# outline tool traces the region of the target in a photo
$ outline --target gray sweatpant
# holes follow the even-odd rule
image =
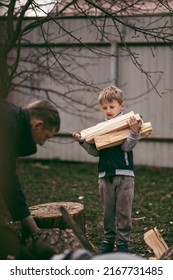
[[[122,240],[129,241],[132,228],[131,215],[133,198],[134,196],[134,177],[121,175],[119,176],[115,176],[100,178],[99,181],[99,190],[104,210],[104,228],[105,240],[108,240],[114,244],[116,235],[118,240]]]

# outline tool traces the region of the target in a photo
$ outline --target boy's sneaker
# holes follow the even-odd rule
[[[108,242],[110,241],[104,240],[106,241],[103,241],[99,249],[99,253],[102,254],[113,252],[114,248],[114,243]]]
[[[119,240],[117,244],[117,247],[116,252],[120,252],[127,253],[129,252],[128,246],[128,242],[123,240]]]

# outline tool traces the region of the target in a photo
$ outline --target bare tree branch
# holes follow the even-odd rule
[[[73,30],[69,30],[64,24],[64,17],[69,9],[74,10],[76,15],[84,16],[86,23],[85,30],[91,28],[96,36],[92,39],[98,44],[104,43],[115,48],[117,44],[121,44],[121,48],[130,59],[138,70],[145,76],[148,83],[149,83],[148,90],[136,96],[137,102],[141,97],[154,90],[159,96],[163,96],[158,89],[158,80],[153,82],[150,71],[146,70],[140,62],[137,55],[126,42],[126,32],[130,32],[131,41],[141,36],[146,43],[153,42],[161,42],[169,44],[172,50],[173,30],[171,19],[165,20],[165,14],[161,14],[156,17],[153,16],[157,11],[162,9],[171,15],[173,10],[170,1],[163,1],[159,0],[151,1],[131,0],[129,1],[121,0],[116,1],[90,0],[83,1],[85,5],[81,5],[81,1],[76,0],[70,1],[61,1],[55,15],[45,12],[44,7],[33,0],[26,0],[23,5],[19,6],[19,0],[7,1],[3,0],[0,4],[7,12],[4,21],[0,21],[0,33],[2,30],[2,42],[0,45],[0,61],[2,62],[0,66],[0,93],[1,97],[6,97],[8,93],[13,91],[29,95],[38,96],[43,95],[53,100],[53,96],[58,96],[61,100],[68,103],[65,109],[62,102],[61,109],[71,114],[77,106],[79,106],[78,115],[83,111],[92,112],[97,111],[95,96],[103,85],[113,80],[111,76],[109,80],[101,81],[94,81],[91,76],[90,68],[95,66],[98,62],[106,59],[117,59],[118,54],[111,52],[88,43],[82,39],[83,27],[80,26]],[[30,41],[31,35],[39,31],[41,44],[34,48],[34,43]],[[61,86],[63,91],[51,89],[51,85],[48,87],[42,86],[41,81],[44,77],[47,81],[53,82],[55,87]],[[145,15],[150,14],[149,21],[144,23],[134,17],[141,15]],[[35,16],[29,20],[25,20],[25,16],[30,9]],[[55,35],[50,29],[50,22],[57,31]],[[41,11],[46,16],[38,17],[37,11]],[[152,12],[148,8],[148,2],[152,2]],[[86,101],[84,95],[90,96],[90,101]],[[58,44],[60,41],[65,43],[61,48]],[[83,71],[89,79],[83,77]],[[75,46],[70,49],[70,44]],[[151,52],[154,54],[151,47]]]

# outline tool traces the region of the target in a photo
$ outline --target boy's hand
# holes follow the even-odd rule
[[[137,121],[135,117],[133,115],[128,122],[128,124],[130,128],[133,133],[139,133],[140,130],[142,125],[142,121],[140,120]]]
[[[72,135],[75,140],[81,142],[81,143],[85,141],[85,138],[82,138],[80,134],[78,133],[73,132]]]

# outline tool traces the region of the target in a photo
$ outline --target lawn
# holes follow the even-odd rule
[[[76,163],[56,161],[19,160],[17,165],[18,173],[22,183],[27,199],[29,205],[51,202],[73,201],[85,204],[86,226],[86,233],[89,240],[98,247],[101,242],[103,237],[102,208],[98,192],[97,165],[90,163]],[[137,166],[135,168],[136,179],[135,194],[132,213],[133,223],[133,232],[131,236],[130,248],[131,252],[137,254],[149,257],[150,253],[143,239],[144,232],[148,231],[156,226],[157,227],[168,246],[173,245],[173,174],[172,169],[160,168],[152,168]]]

